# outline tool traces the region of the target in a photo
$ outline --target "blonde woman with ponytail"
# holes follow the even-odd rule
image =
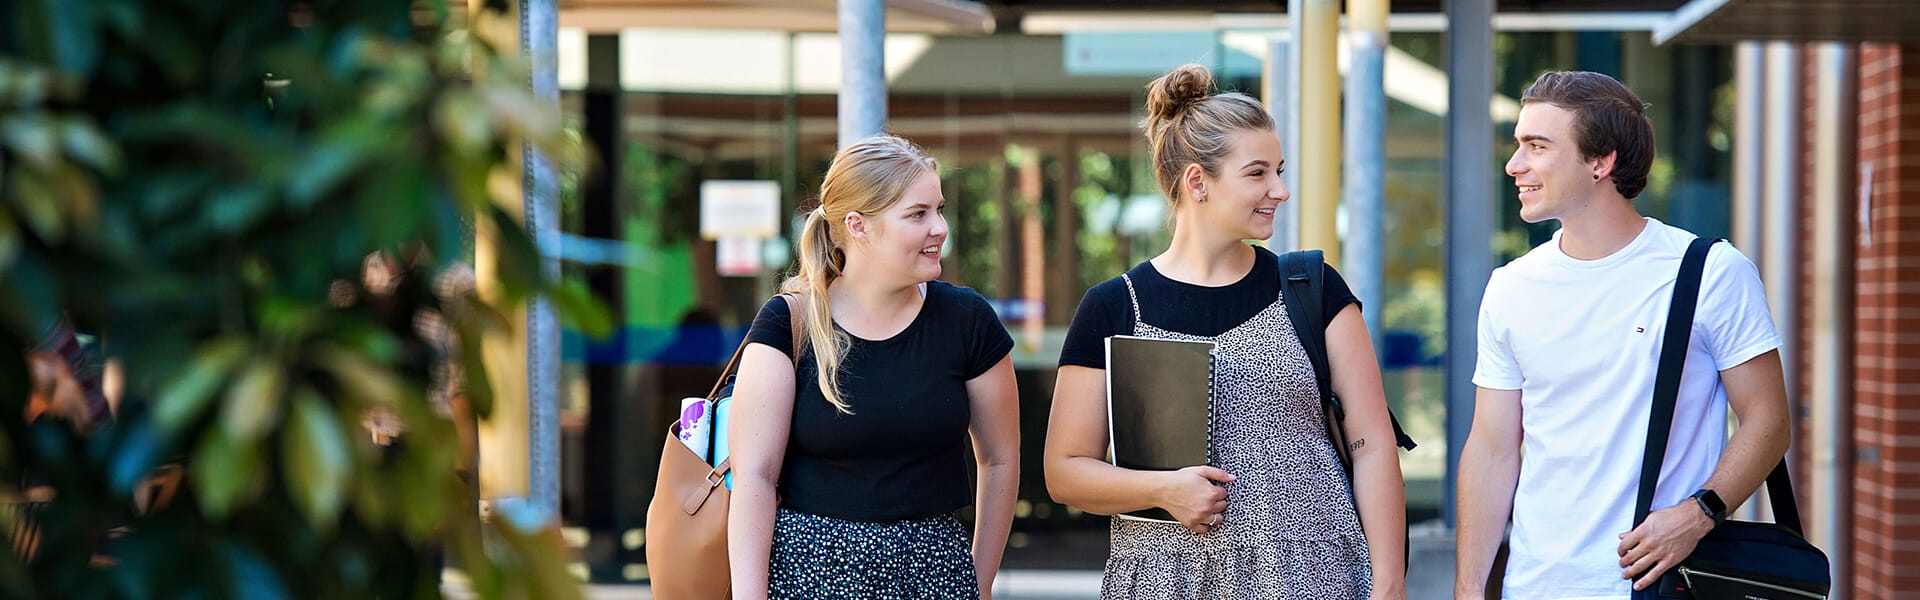
[[[989,597],[1009,532],[1018,477],[1017,398],[1009,352],[1014,343],[985,299],[971,290],[938,281],[942,247],[948,234],[937,164],[903,138],[880,136],[860,140],[837,153],[822,183],[819,206],[808,211],[799,241],[799,271],[782,289],[797,296],[805,332],[795,349],[787,301],[771,299],[754,320],[737,382],[730,435],[734,481],[728,536],[734,598],[971,599]],[[972,538],[952,513],[971,503],[976,508]],[[968,456],[977,463],[978,489],[969,496]]]
[[[1346,406],[1346,438],[1352,440],[1353,490],[1331,442],[1323,431],[1316,375],[1285,311],[1279,256],[1245,242],[1272,237],[1274,210],[1290,196],[1280,177],[1285,162],[1272,120],[1260,102],[1239,93],[1212,93],[1212,75],[1205,67],[1187,64],[1149,84],[1145,128],[1156,175],[1175,217],[1171,245],[1164,253],[1088,290],[1071,324],[1062,351],[1044,457],[1048,489],[1055,500],[1094,514],[1117,514],[1155,507],[1169,511],[1179,523],[1113,519],[1102,597],[1106,600],[1183,598],[1345,600],[1371,597],[1404,600],[1404,486],[1378,369],[1358,303],[1332,267],[1324,267],[1322,303],[1333,390]],[[1114,334],[1216,342],[1208,463],[1175,471],[1137,471],[1109,465],[1104,340]]]

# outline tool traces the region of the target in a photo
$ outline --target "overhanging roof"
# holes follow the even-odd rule
[[[614,33],[627,28],[690,28],[768,30],[803,32],[832,32],[838,29],[837,1],[831,0],[561,0],[559,7],[560,26],[582,28],[591,33]],[[993,32],[993,16],[985,6],[968,0],[885,0],[887,30],[892,32],[962,34]]]
[[[1654,43],[1709,44],[1754,41],[1920,42],[1920,8],[1911,0],[1692,0],[1675,11],[1668,22],[1654,31]]]

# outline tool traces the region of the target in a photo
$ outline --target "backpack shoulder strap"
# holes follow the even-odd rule
[[[1337,419],[1344,421],[1344,406],[1332,391],[1330,365],[1322,298],[1324,293],[1325,269],[1323,254],[1320,250],[1303,250],[1282,254],[1283,296],[1289,318],[1316,374],[1317,387],[1326,409]],[[1414,450],[1418,445],[1405,431],[1390,409],[1388,415],[1394,431],[1396,446],[1408,450]]]
[[[1323,400],[1333,398],[1324,323],[1320,304],[1323,273],[1323,253],[1318,250],[1300,250],[1280,255],[1283,276],[1282,295],[1287,314],[1315,372],[1318,391]],[[1343,412],[1337,400],[1331,400],[1330,409]]]

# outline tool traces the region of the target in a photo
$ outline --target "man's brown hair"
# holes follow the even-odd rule
[[[1617,191],[1626,198],[1633,199],[1645,189],[1654,153],[1654,135],[1652,126],[1645,113],[1646,106],[1637,95],[1617,80],[1605,74],[1584,71],[1544,72],[1522,95],[1522,104],[1548,103],[1570,111],[1574,114],[1572,130],[1584,159],[1595,159],[1618,151],[1611,175]]]

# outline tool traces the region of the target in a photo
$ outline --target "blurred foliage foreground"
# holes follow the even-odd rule
[[[0,598],[437,598],[443,565],[462,569],[479,597],[577,597],[547,518],[531,526],[477,518],[470,446],[459,440],[491,411],[492,397],[480,361],[479,340],[506,332],[515,306],[536,295],[554,299],[573,328],[604,329],[606,319],[581,289],[543,278],[534,243],[515,221],[520,143],[538,146],[567,171],[584,161],[562,134],[558,106],[535,98],[512,47],[516,25],[496,7],[472,12],[434,1],[356,0],[18,0],[0,3],[0,457],[0,532],[39,528],[31,552],[0,552]],[[99,353],[122,373],[117,413],[103,422],[24,415],[41,379],[29,372],[27,353],[60,321],[98,338]],[[172,502],[149,503],[156,472],[184,473]],[[475,238],[496,240],[494,258],[472,272]]]

